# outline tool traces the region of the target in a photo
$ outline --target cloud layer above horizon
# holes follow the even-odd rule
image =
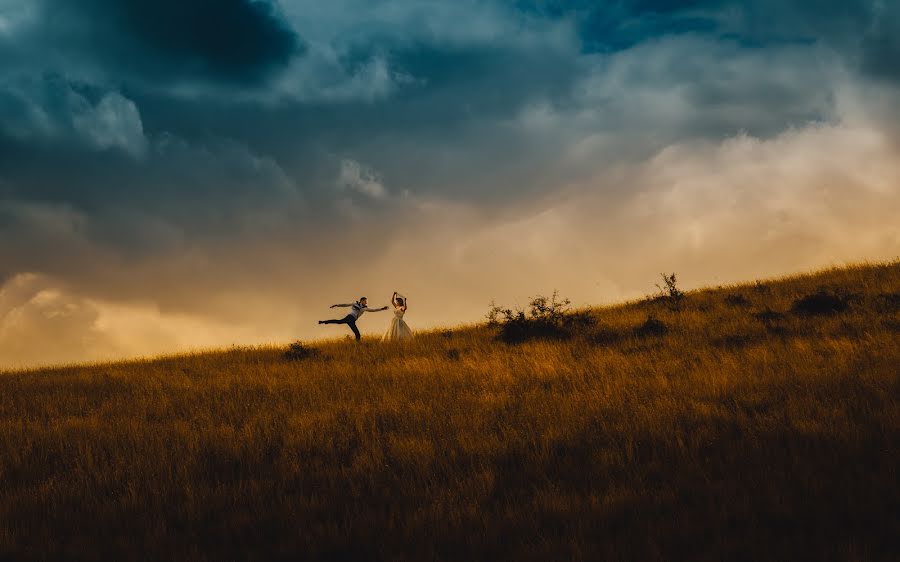
[[[491,298],[510,303],[557,288],[580,305],[646,295],[661,270],[677,271],[689,286],[721,283],[849,261],[891,259],[900,254],[900,4],[878,0],[760,0],[621,0],[610,2],[547,0],[430,2],[407,0],[314,2],[309,0],[0,0],[0,367],[150,354],[193,348],[343,335],[315,325],[330,305],[366,293],[377,305],[396,289],[410,296],[409,322],[416,328],[479,320]],[[371,315],[361,323],[377,333],[388,319]]]

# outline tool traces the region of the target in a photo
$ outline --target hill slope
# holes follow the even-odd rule
[[[426,334],[404,347],[336,342],[319,345],[315,357],[289,361],[281,349],[248,349],[135,362],[0,374],[0,559],[389,559],[393,560],[732,559],[878,560],[895,556],[900,532],[900,263],[847,268],[780,280],[690,293],[677,308],[662,299],[587,311],[574,337],[505,344],[487,326]]]

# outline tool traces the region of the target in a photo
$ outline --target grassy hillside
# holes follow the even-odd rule
[[[496,330],[484,326],[424,334],[405,347],[340,341],[318,345],[314,357],[291,360],[279,349],[246,349],[145,361],[0,374],[0,559],[46,559],[597,560],[789,560],[889,560],[900,546],[900,263],[840,269],[788,279],[688,293],[680,302],[658,299],[583,312],[572,333],[511,344],[496,340]]]

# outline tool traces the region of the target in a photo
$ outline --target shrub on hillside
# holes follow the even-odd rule
[[[811,294],[796,300],[793,304],[792,311],[802,315],[822,315],[833,314],[845,311],[849,305],[849,298],[834,294],[821,290],[816,293]]]
[[[295,361],[313,358],[318,356],[319,352],[316,349],[309,346],[300,341],[297,341],[290,344],[284,354],[285,359]]]
[[[660,274],[663,281],[663,285],[656,285],[660,290],[661,294],[674,301],[679,301],[684,297],[684,293],[677,287],[677,283],[676,274],[673,272],[670,276],[663,273]]]
[[[684,292],[677,286],[677,278],[675,273],[668,275],[661,273],[662,285],[655,284],[659,292],[646,298],[646,302],[660,302],[664,303],[672,310],[680,310],[685,296]]]
[[[651,314],[647,318],[643,324],[635,329],[635,334],[640,337],[659,336],[665,335],[668,331],[668,327],[660,320]]]
[[[550,297],[539,295],[531,299],[527,310],[506,308],[499,306],[492,302],[487,317],[489,326],[500,328],[498,338],[508,343],[519,343],[533,339],[567,339],[573,336],[579,327],[590,323],[590,318],[586,315],[574,314],[569,311],[570,300],[559,296],[558,291],[554,291]]]

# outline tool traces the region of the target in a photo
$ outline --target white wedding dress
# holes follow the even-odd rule
[[[405,312],[405,307],[394,307],[394,313],[395,315],[382,338],[382,342],[392,342],[403,341],[411,339],[413,335],[411,330],[403,319]]]

